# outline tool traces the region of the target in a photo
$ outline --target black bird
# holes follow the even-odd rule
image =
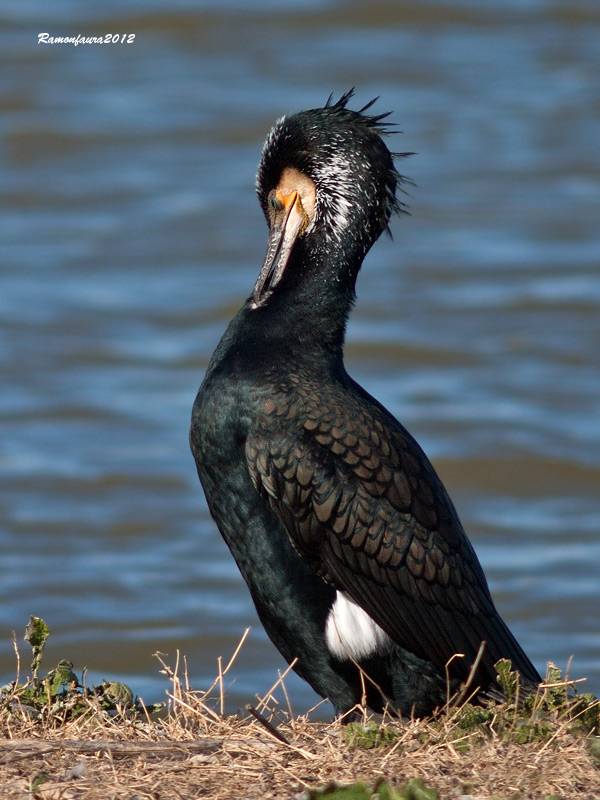
[[[394,417],[347,374],[343,362],[344,329],[355,298],[355,282],[365,254],[386,228],[392,212],[402,209],[396,194],[403,181],[382,138],[388,131],[383,114],[374,116],[347,108],[352,91],[337,102],[279,119],[266,139],[257,176],[257,193],[270,230],[266,257],[252,293],[228,327],[213,356],[194,404],[190,442],[209,508],[242,573],[268,635],[288,662],[298,659],[294,669],[341,714],[363,701],[376,712],[387,706],[404,715],[427,715],[446,701],[449,678],[452,691],[467,679],[483,641],[485,645],[472,684],[484,696],[499,696],[494,663],[505,656],[521,674],[523,691],[532,691],[541,678],[493,606],[485,576],[445,488],[420,446]]]

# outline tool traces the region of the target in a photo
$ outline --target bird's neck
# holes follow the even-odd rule
[[[216,370],[221,365],[256,374],[273,368],[284,372],[292,368],[301,367],[320,374],[339,375],[343,373],[343,349],[347,321],[355,299],[355,281],[367,247],[343,251],[316,247],[306,248],[302,244],[295,246],[282,278],[268,298],[258,307],[249,299],[231,323],[215,355],[213,365]]]
[[[209,372],[225,367],[253,375],[276,371],[285,373],[290,370],[303,367],[309,371],[321,374],[338,375],[343,372],[343,352],[346,324],[354,298],[353,288],[312,275],[299,283],[278,287],[263,305],[255,309],[250,298],[230,324],[215,354]]]
[[[253,309],[246,308],[246,321],[253,341],[262,345],[270,352],[274,360],[289,358],[297,363],[304,362],[314,365],[336,365],[342,361],[347,320],[354,301],[354,290],[325,276],[316,276],[295,286],[283,287],[280,292],[275,292],[263,308]]]
[[[343,346],[347,321],[355,299],[355,285],[358,272],[367,248],[361,248],[359,238],[352,236],[344,248],[330,239],[306,247],[303,239],[296,243],[283,277],[263,308],[274,338],[295,342],[301,350],[341,353]]]

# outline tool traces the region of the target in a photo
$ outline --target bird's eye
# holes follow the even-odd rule
[[[272,190],[268,196],[268,204],[271,209],[276,212],[281,211],[284,207],[284,205],[278,196],[276,191]]]

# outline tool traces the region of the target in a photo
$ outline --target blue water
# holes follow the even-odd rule
[[[65,656],[96,678],[122,678],[148,700],[160,699],[168,685],[152,653],[186,654],[191,684],[200,689],[213,681],[217,656],[229,657],[247,625],[253,629],[233,670],[228,695],[231,710],[268,690],[284,665],[259,625],[244,585],[207,512],[186,441],[190,409],[208,359],[226,325],[253,286],[265,248],[265,226],[254,193],[254,176],[264,137],[278,115],[317,105],[355,85],[357,108],[376,95],[403,133],[388,140],[393,149],[418,153],[398,164],[416,183],[406,198],[412,215],[393,221],[394,242],[383,238],[369,256],[358,284],[359,299],[348,332],[347,363],[351,373],[401,419],[435,461],[480,556],[501,612],[541,671],[548,659],[588,680],[585,688],[600,693],[600,168],[600,12],[594,2],[428,3],[273,3],[143,2],[91,4],[31,1],[0,9],[0,353],[3,381],[0,397],[0,683],[15,676],[12,630],[21,638],[30,614],[44,617],[52,631],[46,655],[48,669]],[[40,31],[55,36],[136,34],[132,44],[37,44]],[[297,712],[310,707],[317,699],[298,678],[285,681]],[[24,667],[30,656],[21,640]]]

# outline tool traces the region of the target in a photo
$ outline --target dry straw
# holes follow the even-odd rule
[[[121,710],[110,717],[97,699],[87,698],[85,711],[73,719],[32,716],[20,702],[17,689],[3,695],[0,712],[0,798],[48,800],[93,800],[122,799],[175,800],[198,798],[225,799],[343,797],[332,793],[334,785],[356,784],[352,797],[502,800],[562,798],[600,799],[600,755],[597,735],[598,701],[574,697],[573,683],[556,679],[557,670],[551,671],[536,698],[525,707],[519,703],[517,683],[511,702],[482,708],[470,704],[469,686],[459,696],[449,697],[445,708],[430,720],[399,720],[388,713],[376,719],[358,708],[360,723],[312,722],[309,715],[295,715],[285,687],[286,670],[243,716],[226,716],[226,683],[249,631],[224,665],[219,658],[215,682],[203,692],[190,687],[186,659],[177,655],[173,666],[159,653],[160,668],[169,681],[169,708],[158,718],[142,711]]]

